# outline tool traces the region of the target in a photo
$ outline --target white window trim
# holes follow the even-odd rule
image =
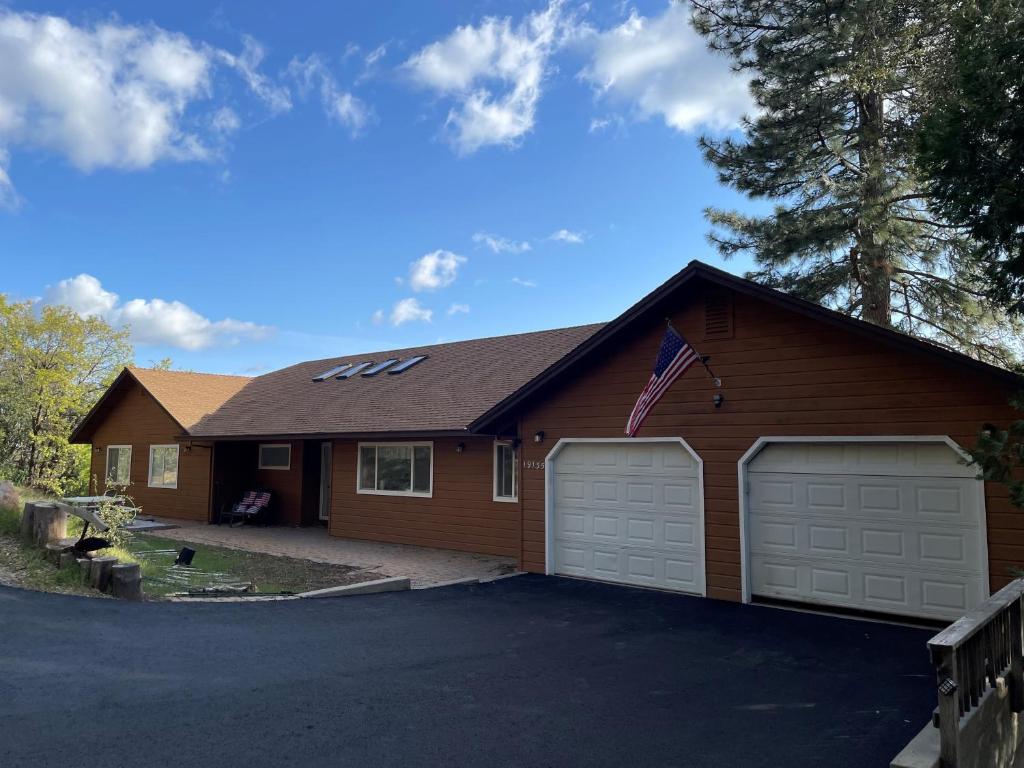
[[[422,498],[432,498],[433,486],[434,454],[434,445],[432,441],[424,442],[358,442],[357,447],[357,457],[356,490],[357,494],[372,495],[417,497]],[[362,447],[430,447],[430,477],[429,488],[428,492],[416,491],[369,490],[360,488],[362,453]]]
[[[502,440],[495,440],[493,450],[493,466],[492,471],[493,493],[492,497],[495,502],[518,503],[518,490],[519,478],[518,463],[519,455],[512,441]],[[513,476],[512,480],[513,492],[513,496],[499,496],[498,491],[498,474],[499,464],[498,462],[499,446],[508,446],[512,448],[513,452]]]
[[[290,443],[278,443],[276,444],[259,444],[258,449],[258,469],[264,470],[281,471],[290,471],[290,467],[292,451],[292,447]],[[288,462],[286,466],[274,465],[264,465],[262,459],[262,452],[263,448],[288,448]]]
[[[180,470],[180,446],[177,444],[155,444],[149,446],[149,465],[147,475],[147,484],[149,488],[170,489],[177,489],[177,481]],[[179,461],[174,484],[174,485],[153,483],[152,476],[154,449],[159,449],[161,448],[174,448],[177,457]]]
[[[129,485],[131,481],[131,471],[132,449],[132,445],[108,445],[106,451],[106,464],[104,472],[104,485],[111,483],[109,475],[110,463],[110,450],[115,449],[122,450],[126,449],[128,452],[128,481]],[[119,484],[116,479],[112,482]]]

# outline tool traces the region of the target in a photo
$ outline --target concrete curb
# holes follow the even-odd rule
[[[480,580],[474,577],[466,577],[442,582],[422,584],[411,588],[417,590],[431,589],[452,586],[472,584],[478,584]]]
[[[393,577],[334,587],[327,588],[300,593],[294,597],[305,599],[325,598],[409,590],[411,585],[409,577]]]
[[[516,571],[516,572],[504,574],[492,577],[487,577],[479,579],[479,583],[483,584],[495,582],[520,576],[526,575],[526,571]]]

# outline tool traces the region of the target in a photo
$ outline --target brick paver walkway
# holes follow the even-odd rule
[[[464,578],[489,579],[516,572],[516,561],[510,558],[420,547],[331,537],[324,528],[238,527],[220,526],[176,520],[162,520],[180,527],[153,532],[158,536],[195,544],[206,544],[356,567],[377,572],[381,577],[390,576],[410,577],[413,588],[431,586]]]

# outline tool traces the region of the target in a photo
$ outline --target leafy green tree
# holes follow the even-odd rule
[[[701,138],[701,148],[722,182],[754,198],[775,201],[775,210],[766,217],[710,208],[707,213],[713,227],[710,238],[724,256],[751,253],[759,267],[751,276],[766,284],[880,325],[891,326],[1005,365],[1015,357],[1005,318],[990,304],[967,231],[930,212],[930,195],[914,175],[916,136],[924,83],[935,65],[947,25],[939,0],[692,0],[694,26],[712,48],[730,56],[737,71],[749,73],[758,111],[743,122],[742,137]]]
[[[0,472],[15,481],[59,494],[84,488],[83,479],[88,477],[88,446],[70,446],[68,439],[75,425],[85,415],[122,367],[131,361],[132,349],[127,339],[127,331],[113,329],[100,318],[82,318],[67,308],[55,306],[36,307],[31,302],[13,303],[0,293]]]
[[[947,219],[967,226],[977,243],[976,257],[988,272],[990,296],[1016,314],[1024,314],[1024,0],[977,0],[959,5],[950,18],[949,43],[942,47],[943,65],[930,90],[933,100],[923,116],[918,137],[920,174],[932,199],[932,208]]]

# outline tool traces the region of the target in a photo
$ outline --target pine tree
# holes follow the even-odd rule
[[[775,212],[765,217],[709,208],[707,215],[714,228],[709,237],[724,256],[751,253],[759,267],[750,276],[766,284],[880,325],[891,326],[1005,365],[1012,361],[1005,320],[987,300],[983,278],[967,231],[930,213],[928,194],[914,175],[915,132],[925,94],[924,83],[934,68],[947,27],[936,0],[692,0],[694,25],[712,48],[730,55],[736,70],[748,72],[758,111],[742,123],[743,138],[701,138],[701,148],[722,182],[754,198],[775,201]]]
[[[1015,314],[1024,314],[1024,0],[977,0],[962,4],[952,15],[950,44],[941,48],[948,64],[941,68],[945,76],[931,85],[934,96],[922,120],[918,138],[920,174],[934,201],[933,208],[951,220],[968,226],[977,243],[977,255],[990,278],[989,294]]]

